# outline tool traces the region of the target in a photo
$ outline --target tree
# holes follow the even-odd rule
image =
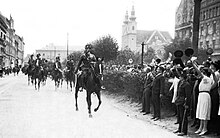
[[[115,60],[117,58],[118,52],[118,44],[116,40],[117,39],[115,39],[109,35],[105,36],[104,36],[98,39],[93,42],[92,43],[93,47],[94,45],[94,54],[98,57],[102,57],[107,62],[111,60]]]
[[[83,52],[81,51],[76,51],[72,52],[72,53],[68,55],[68,59],[69,58],[73,60],[74,64],[77,64],[80,59],[81,56]]]
[[[133,56],[134,58],[134,53],[130,50],[121,50],[123,51],[119,51],[116,61],[117,64],[124,65],[122,64],[126,65],[129,64],[128,61],[130,59],[134,60]]]
[[[150,63],[152,60],[153,59],[155,58],[155,50],[151,47],[147,48],[149,49],[144,53],[144,63]]]
[[[174,53],[176,50],[180,50],[183,51],[183,55],[182,59],[181,57],[182,61],[185,61],[189,59],[185,56],[185,53],[184,53],[187,48],[191,47],[191,43],[192,43],[190,39],[188,38],[184,40],[176,39],[174,39],[172,43],[166,46],[164,46],[165,52],[165,58],[168,58],[170,52],[173,56],[173,60],[175,57],[174,58]],[[198,60],[201,64],[201,62],[208,59],[208,55],[206,54],[206,50],[204,49],[199,49],[198,52]]]

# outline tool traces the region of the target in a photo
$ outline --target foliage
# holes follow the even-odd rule
[[[118,95],[119,94],[127,96],[132,98],[133,99],[138,100],[138,102],[141,102],[141,99],[143,95],[143,89],[146,73],[142,72],[143,73],[126,72],[120,71],[106,71],[104,75],[104,82],[103,82],[106,89],[109,93]],[[172,101],[172,94],[169,90],[171,83],[168,82],[168,79],[166,79],[165,84],[165,89],[164,87],[165,94],[162,98],[161,100],[161,104],[163,108],[163,109],[170,110],[172,106],[171,99]]]
[[[178,39],[174,39],[172,43],[168,45],[164,46],[165,52],[165,59],[168,58],[170,52],[173,56],[173,60],[175,57],[174,58],[174,53],[176,50],[180,50],[184,52],[187,48],[191,47],[191,40],[187,38],[188,39],[182,40]],[[200,63],[205,60],[209,58],[208,57],[206,54],[206,50],[204,49],[199,49],[198,55],[198,59]],[[188,60],[187,59],[187,57],[185,55],[184,53],[184,55],[181,59],[184,61]]]
[[[119,65],[125,64],[125,65],[129,64],[128,61],[130,59],[134,59],[134,53],[130,50],[121,50],[123,51],[119,51],[118,55],[115,62],[117,63],[115,64],[121,64]]]
[[[81,56],[83,52],[81,51],[75,51],[70,54],[68,56],[69,59],[73,60],[74,64],[78,63],[78,61],[79,61]]]
[[[152,60],[153,59],[155,58],[155,50],[151,47],[147,48],[149,49],[144,53],[144,63],[150,63]]]
[[[136,64],[136,65],[141,63],[141,53],[139,52],[134,52],[129,49],[125,49],[127,50],[122,50],[118,52],[118,55],[115,61],[114,60],[114,64],[123,65],[127,65],[129,64],[128,60],[129,61],[130,58],[131,60],[132,58],[133,62],[132,64]],[[149,48],[147,52],[144,53],[144,59],[143,59],[145,63],[150,63],[151,61],[155,56],[155,50],[154,52],[153,48]]]
[[[132,97],[140,100],[142,96],[143,86],[143,75],[145,74],[131,73],[120,71],[114,72],[116,71],[109,71],[105,73],[104,78],[104,86],[105,86],[107,91],[114,93],[123,93]]]
[[[93,42],[92,42],[94,53],[97,57],[102,57],[107,62],[111,60],[115,60],[118,54],[118,44],[116,40],[117,39],[115,39],[109,35],[105,36],[104,36],[98,39]]]

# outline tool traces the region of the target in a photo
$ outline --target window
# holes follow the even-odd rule
[[[209,41],[206,41],[206,47],[209,48]]]
[[[216,40],[212,40],[213,46],[213,51],[215,48]]]
[[[203,47],[203,42],[200,42],[200,47]]]
[[[212,11],[214,10],[210,9],[209,12],[209,18],[212,18],[213,16]]]
[[[204,35],[203,34],[204,28],[205,27],[201,26],[200,36]]]
[[[203,12],[200,12],[200,20],[203,20]]]
[[[216,7],[216,16],[220,15],[219,14],[218,9],[219,11],[219,7]]]
[[[213,10],[213,17],[217,16],[216,15],[216,7],[214,7]]]
[[[132,26],[132,30],[134,30],[134,26]]]
[[[213,33],[216,33],[216,22],[214,20],[213,25]]]
[[[209,10],[207,10],[206,13],[206,19],[210,18],[209,17]]]

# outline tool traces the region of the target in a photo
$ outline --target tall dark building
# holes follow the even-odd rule
[[[200,23],[198,47],[202,49],[212,48],[214,50],[213,57],[217,57],[220,56],[220,0],[202,0],[201,4],[200,15]],[[193,20],[194,4],[194,0],[181,0],[181,2],[176,12],[175,36],[175,38],[180,39],[184,39],[188,38],[192,39],[192,26]]]

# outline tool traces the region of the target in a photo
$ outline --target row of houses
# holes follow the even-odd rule
[[[24,54],[24,45],[25,45],[23,37],[20,36],[15,33],[14,22],[13,17],[12,19],[11,14],[9,19],[4,16],[0,13],[0,68],[4,67],[8,67],[10,66],[12,67],[16,65],[17,64],[22,66]]]

